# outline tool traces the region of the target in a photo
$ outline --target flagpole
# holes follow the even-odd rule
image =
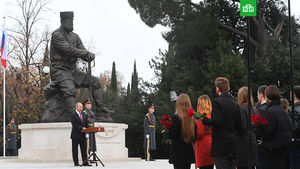
[[[5,105],[5,97],[6,99],[5,95],[6,79],[5,81],[6,75],[5,77],[6,72],[5,68],[2,64],[3,72],[3,156],[4,158],[6,154],[5,153],[6,147],[5,143],[6,145],[6,131],[5,133],[6,126]],[[4,22],[3,25],[3,29],[5,29],[5,17],[3,17]],[[3,44],[6,42],[2,42]],[[6,43],[5,45],[7,45]]]
[[[5,126],[6,122],[5,109],[5,97],[6,99],[5,94],[6,89],[5,91],[6,85],[6,75],[5,77],[6,71],[4,67],[3,68],[3,156],[4,158],[6,154],[5,153],[6,146],[5,145],[6,141],[5,134],[6,136],[5,132],[6,124]]]

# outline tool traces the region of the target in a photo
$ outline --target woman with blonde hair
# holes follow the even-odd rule
[[[197,131],[197,136],[195,144],[195,168],[206,169],[213,169],[214,165],[214,159],[210,156],[211,148],[211,144],[212,140],[211,135],[211,127],[207,126],[204,126],[201,121],[197,120],[196,119]],[[212,106],[210,98],[206,95],[201,95],[198,99],[197,112],[204,113],[208,114],[206,116],[207,118],[211,118]]]
[[[192,108],[191,103],[191,102],[188,95],[186,94],[182,94],[177,98],[176,105],[176,111],[174,115],[172,117],[172,125],[170,129],[170,137],[172,141],[171,143],[170,150],[169,163],[174,165],[174,169],[190,169],[191,165],[191,163],[195,163],[195,158],[194,154],[193,143],[195,139],[196,135],[196,128],[195,122],[193,116],[188,118],[187,114],[189,108]]]
[[[249,116],[248,109],[248,88],[246,87],[241,87],[238,92],[238,103],[240,106],[240,111],[242,119],[242,133],[241,131],[237,138],[237,146],[236,151],[237,149],[237,156],[236,154],[237,160],[237,169],[248,169],[253,168],[254,169],[254,165],[255,167],[257,163],[256,160],[257,152],[256,137],[254,131],[254,129],[250,128],[250,131],[246,132],[244,132],[248,130],[249,123],[251,123]],[[253,99],[251,94],[251,109],[253,110]],[[253,111],[251,112],[253,115]],[[250,164],[250,168],[249,168],[249,164]],[[250,154],[250,159],[249,157]]]

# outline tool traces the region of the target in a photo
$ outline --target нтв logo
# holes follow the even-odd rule
[[[256,16],[256,11],[257,5],[256,0],[241,0],[240,3],[240,16]]]

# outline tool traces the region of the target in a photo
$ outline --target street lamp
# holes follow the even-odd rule
[[[171,91],[169,92],[170,94],[170,100],[172,101],[176,101],[178,97],[177,96],[176,92],[175,91]]]
[[[50,67],[48,66],[44,66],[43,69],[43,73],[47,75],[48,74],[50,73]]]

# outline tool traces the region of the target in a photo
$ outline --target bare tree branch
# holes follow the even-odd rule
[[[24,26],[21,21],[21,20],[18,19],[14,17],[10,16],[7,17],[11,19],[12,19],[16,21],[17,21],[18,25],[22,28],[23,32],[22,35],[24,35],[26,31],[25,27]]]
[[[224,29],[225,30],[235,33],[239,35],[245,39],[247,39],[247,33],[236,29],[227,25],[220,23],[220,27]],[[258,46],[259,46],[259,43],[252,38],[250,36],[250,41],[253,45]]]
[[[23,47],[19,42],[16,37],[15,37],[11,35],[7,35],[11,37],[12,37],[17,44],[21,51],[24,56],[25,54],[25,50],[24,52]]]
[[[274,32],[274,29],[269,25],[265,19],[264,15],[263,17],[262,17],[264,22],[269,29],[273,32]]]
[[[284,22],[285,21],[281,21],[276,27],[274,31],[274,36],[276,39],[279,38],[280,34],[281,33]]]
[[[25,35],[21,32],[10,29],[6,29],[7,31],[15,33],[20,35],[22,36]]]

